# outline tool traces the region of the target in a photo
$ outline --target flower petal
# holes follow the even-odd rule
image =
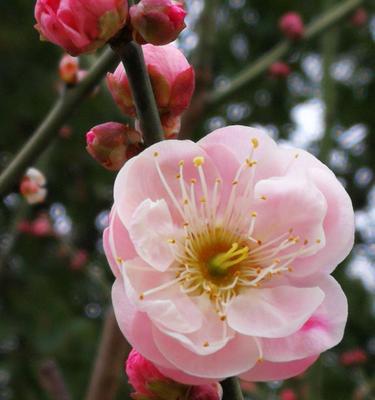
[[[138,254],[143,260],[156,269],[160,271],[165,271],[171,264],[174,260],[174,255],[167,240],[174,236],[174,229],[171,215],[165,200],[157,200],[156,202],[146,199],[138,206],[133,215],[129,224],[129,235]]]
[[[331,276],[325,278],[319,283],[319,287],[324,291],[325,297],[322,303],[313,314],[296,333],[283,338],[273,339],[263,339],[262,342],[263,353],[265,360],[277,362],[285,362],[304,358],[318,354],[334,346],[341,341],[343,335],[348,313],[347,300],[340,286]]]
[[[151,267],[140,258],[137,258],[124,263],[122,270],[125,288],[130,299],[137,307],[141,311],[146,312],[153,322],[159,324],[168,330],[184,333],[194,332],[202,326],[202,313],[199,309],[189,297],[181,291],[177,282],[173,283],[176,280],[173,273],[162,273],[157,271]]]
[[[307,288],[300,288],[289,286],[281,286],[277,287],[260,289],[252,289],[243,294],[238,295],[230,304],[227,311],[229,326],[236,331],[246,335],[268,338],[279,338],[292,334],[303,325],[322,302],[324,298],[324,294],[321,289],[317,287]]]
[[[155,327],[153,333],[156,345],[163,355],[177,368],[182,370],[186,373],[203,378],[215,379],[219,380],[231,376],[237,375],[251,368],[256,362],[258,355],[258,350],[254,340],[252,338],[241,335],[237,335],[222,349],[214,353],[203,356],[192,352],[177,340],[166,335]]]
[[[261,362],[257,364],[254,368],[243,374],[239,377],[247,381],[255,382],[279,380],[289,379],[302,373],[316,361],[319,355],[315,355],[307,358],[291,362],[277,363],[266,361]]]

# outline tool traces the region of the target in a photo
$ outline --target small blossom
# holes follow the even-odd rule
[[[282,79],[287,77],[291,74],[291,69],[288,64],[284,62],[278,61],[279,62],[275,62],[270,66],[269,71],[270,76],[274,78],[278,78]]]
[[[347,301],[342,289],[330,274],[352,249],[354,235],[354,214],[350,198],[332,172],[312,155],[300,149],[288,149],[278,146],[264,131],[240,126],[229,126],[212,132],[197,143],[179,140],[168,140],[153,145],[125,164],[117,176],[114,189],[114,201],[109,226],[104,232],[103,243],[107,258],[116,278],[112,294],[114,309],[120,328],[133,347],[153,362],[159,371],[175,381],[199,385],[237,375],[247,381],[283,380],[302,373],[326,350],[336,345],[342,338],[347,317]]]
[[[47,40],[61,47],[70,54],[74,56],[87,52],[93,51],[102,46],[118,32],[126,23],[128,11],[128,7],[127,0],[37,0],[35,8],[35,18],[38,23],[34,26],[40,33],[42,39]]]
[[[183,2],[171,0],[141,0],[138,4],[134,5],[130,8],[130,16],[134,39],[141,44],[150,43],[154,45],[164,45],[176,40],[179,34],[185,27],[184,19],[186,15]]]
[[[142,138],[140,133],[126,125],[114,122],[108,122],[94,127],[86,134],[87,150],[92,157],[108,170],[116,171],[120,169],[127,160],[137,154],[141,151]]]
[[[45,200],[47,193],[47,189],[45,188],[46,180],[44,176],[40,171],[35,168],[29,168],[26,172],[25,176],[22,179],[20,185],[20,192],[29,204],[36,204],[41,203]]]
[[[282,33],[288,38],[292,40],[297,40],[301,39],[304,33],[304,24],[302,19],[299,13],[295,12],[288,12],[281,17],[279,21],[279,27]]]
[[[181,114],[189,105],[195,87],[194,71],[181,51],[171,44],[164,46],[154,46],[149,44],[142,46],[144,54],[145,61],[150,77],[153,90],[160,115],[177,116]],[[127,115],[134,117],[136,116],[136,111],[128,80],[124,68],[121,63],[113,74],[109,73],[107,76],[107,85],[114,99],[121,110]]]
[[[136,392],[132,394],[132,398],[146,400],[220,400],[222,396],[222,390],[219,383],[213,383],[196,386],[187,385],[176,382],[168,378],[157,369],[153,363],[146,359],[139,353],[133,349],[128,356],[125,367],[129,382]]]
[[[284,389],[280,392],[280,400],[298,400],[298,398],[296,394],[292,389],[288,388]]]
[[[354,27],[361,27],[366,24],[366,23],[368,20],[368,14],[366,10],[362,7],[359,7],[350,18],[350,21]]]
[[[347,351],[341,354],[340,359],[341,364],[345,366],[350,366],[362,364],[366,362],[367,362],[368,358],[366,353],[363,349],[359,348],[348,351]]]
[[[47,215],[46,214],[42,214],[34,220],[31,224],[31,229],[30,234],[37,237],[43,237],[52,236],[53,234],[53,229],[50,221]]]
[[[61,80],[67,84],[68,85],[72,85],[76,84],[78,80],[79,62],[77,57],[70,56],[69,54],[65,54],[62,58],[59,65],[59,73]]]
[[[70,261],[70,268],[73,270],[80,270],[84,267],[88,260],[88,252],[82,249],[78,249],[73,255]]]

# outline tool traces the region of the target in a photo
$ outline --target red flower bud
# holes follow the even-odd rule
[[[285,78],[289,76],[291,72],[291,67],[290,69],[289,65],[284,62],[279,61],[272,64],[269,69],[269,73],[271,77],[276,78]]]
[[[288,388],[287,389],[283,389],[280,394],[280,400],[297,400],[298,398],[296,394],[292,389]]]
[[[362,348],[358,348],[342,353],[340,357],[340,361],[343,366],[351,366],[365,363],[368,359],[367,355],[364,350],[360,349]]]
[[[131,24],[134,30],[133,33],[134,39],[141,44],[150,43],[156,45],[164,45],[174,41],[185,27],[184,21],[186,14],[183,3],[184,2],[171,0],[142,0],[137,4],[130,8]]]
[[[350,19],[351,22],[354,27],[360,27],[366,24],[366,23],[368,19],[368,14],[366,10],[362,7],[359,7],[352,15]]]
[[[279,27],[282,33],[288,38],[292,40],[297,40],[301,39],[304,33],[304,24],[302,19],[299,13],[293,12],[288,12],[281,17],[279,21]]]
[[[86,135],[87,146],[86,148],[90,155],[103,166],[107,169],[114,171],[119,170],[128,159],[137,154],[142,150],[142,138],[140,133],[126,125],[114,122],[109,122],[93,127]]]
[[[59,74],[62,81],[69,85],[73,85],[77,83],[78,79],[79,63],[78,58],[70,56],[69,54],[65,54],[62,58],[59,65]]]

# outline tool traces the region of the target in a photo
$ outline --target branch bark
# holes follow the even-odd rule
[[[239,383],[239,379],[236,377],[232,377],[224,380],[221,383],[223,390],[223,400],[244,400],[241,388]]]
[[[54,360],[48,360],[41,363],[39,370],[39,380],[40,384],[45,391],[52,400],[71,400],[71,396],[66,386],[62,375],[60,370],[58,366]]]
[[[113,69],[118,62],[118,57],[108,48],[94,65],[84,80],[74,88],[68,89],[64,95],[58,99],[46,117],[27,142],[23,146],[11,162],[5,169],[0,176],[0,196],[4,195],[21,176],[28,167],[36,160],[49,144],[56,136],[59,129],[78,107],[80,103],[93,89],[109,70]]]

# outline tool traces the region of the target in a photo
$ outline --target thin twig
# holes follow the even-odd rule
[[[226,379],[221,382],[221,384],[223,391],[223,400],[243,400],[243,396],[238,377],[232,377]]]
[[[252,81],[266,71],[272,63],[284,57],[293,46],[294,44],[287,40],[283,40],[272,49],[242,71],[224,88],[211,92],[207,98],[207,102],[209,106],[215,106],[226,100],[231,96],[236,94]],[[358,7],[364,0],[348,0],[344,2],[340,2],[337,6],[333,7],[307,26],[305,32],[303,39],[298,43],[308,41],[316,37],[345,17],[352,11]]]
[[[69,393],[64,381],[60,370],[58,366],[54,360],[45,360],[40,366],[38,376],[39,374],[39,382],[42,387],[48,395],[52,400],[71,400],[71,396]]]
[[[124,338],[118,327],[112,307],[107,313],[96,359],[88,390],[85,400],[113,400],[118,389],[120,381],[120,374],[121,368],[131,348]]]
[[[59,129],[77,108],[80,103],[93,89],[108,71],[114,68],[118,60],[117,56],[108,48],[95,64],[82,82],[73,88],[67,90],[64,96],[58,99],[46,117],[30,138],[22,147],[15,157],[5,169],[0,176],[0,196],[4,195],[20,177],[26,168],[33,164],[49,144],[52,139],[56,137]]]

